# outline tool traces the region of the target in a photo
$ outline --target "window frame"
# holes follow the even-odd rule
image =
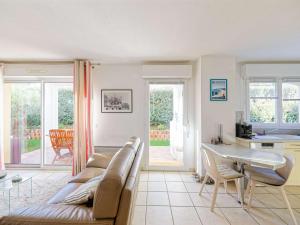
[[[246,121],[251,124],[255,128],[264,128],[285,129],[299,129],[300,123],[288,124],[290,123],[284,123],[282,119],[283,117],[283,113],[282,104],[283,100],[282,95],[282,85],[284,81],[287,78],[278,78],[270,77],[266,78],[260,77],[251,77],[246,80],[246,97],[247,101],[246,106]],[[250,122],[250,96],[249,92],[250,86],[249,88],[250,83],[254,83],[252,82],[274,82],[275,84],[275,90],[276,94],[275,101],[275,108],[276,106],[275,113],[275,122],[273,123]],[[270,97],[270,99],[274,99],[275,98]],[[299,78],[296,79],[300,79],[300,76]]]

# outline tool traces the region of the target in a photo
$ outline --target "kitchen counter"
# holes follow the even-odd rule
[[[240,138],[237,137],[237,140],[244,141],[244,142],[261,143],[277,143],[294,142],[300,142],[300,136],[295,135],[275,134],[273,135],[268,135],[254,136],[252,139]]]

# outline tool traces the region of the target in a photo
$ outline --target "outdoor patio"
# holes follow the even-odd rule
[[[55,154],[52,148],[53,147],[46,147],[45,156],[45,164],[50,165],[71,165],[72,163],[72,157],[69,152],[68,149],[62,149],[61,152],[61,158],[57,158],[53,164],[52,164]],[[24,164],[40,164],[41,162],[41,153],[40,149],[38,149],[27,153],[23,153],[21,156],[21,163]]]
[[[175,166],[175,167],[184,165],[182,159],[177,159],[173,157],[170,150],[170,146],[150,146],[149,149],[149,165],[152,166]]]

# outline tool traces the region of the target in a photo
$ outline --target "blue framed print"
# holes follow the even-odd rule
[[[210,79],[210,101],[227,101],[228,97],[227,84],[227,79]]]

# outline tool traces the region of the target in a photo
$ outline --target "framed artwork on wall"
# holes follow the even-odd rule
[[[227,79],[210,79],[210,101],[227,101],[228,97],[227,98],[228,93],[227,86]]]
[[[133,103],[132,89],[102,89],[101,92],[101,112],[104,113],[132,113],[133,111],[133,107],[132,103]]]

